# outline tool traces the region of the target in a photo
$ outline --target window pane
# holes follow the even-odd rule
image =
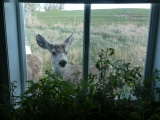
[[[99,59],[98,53],[102,50],[106,50],[108,48],[112,48],[115,50],[115,54],[109,57],[110,61],[113,63],[117,60],[122,60],[126,62],[124,63],[131,63],[131,67],[141,67],[141,74],[143,73],[145,58],[147,42],[150,13],[150,4],[135,4],[137,5],[131,4],[94,4],[92,5],[91,18],[91,26],[90,57],[90,66],[94,66],[96,61]],[[111,72],[112,71],[113,73],[114,68],[110,63]],[[118,64],[114,64],[112,65],[116,65]]]
[[[27,54],[31,53],[36,55],[42,59],[38,62],[40,63],[34,63],[37,64],[41,64],[41,61],[43,61],[42,70],[40,74],[41,77],[44,76],[46,70],[53,69],[54,73],[60,72],[62,71],[55,71],[58,69],[62,69],[66,68],[66,63],[71,65],[82,65],[83,35],[83,13],[84,15],[83,9],[84,5],[78,4],[52,4],[44,3],[46,4],[32,3],[24,3],[25,19],[24,18],[25,24],[25,33],[27,50],[29,48],[30,50]],[[68,38],[68,40],[65,45],[65,51],[61,44],[65,42],[64,41]],[[70,73],[67,72],[71,70],[65,70],[65,71],[68,77]],[[49,42],[44,44],[44,40],[42,43],[43,38]],[[77,67],[75,68],[81,71],[81,67]],[[37,45],[36,39],[38,39],[39,43]],[[76,8],[80,8],[82,10],[77,10]],[[27,55],[29,60],[31,56]],[[71,66],[69,69],[72,67],[74,68],[76,66]],[[34,71],[27,71],[32,73]],[[73,33],[72,37],[69,36]],[[34,68],[39,70],[39,65],[38,68]],[[39,34],[37,37],[35,35]],[[39,60],[36,57],[37,61],[36,62]],[[33,79],[32,77],[28,79]],[[49,45],[52,44],[54,45]]]

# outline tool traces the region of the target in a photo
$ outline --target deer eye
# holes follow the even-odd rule
[[[52,55],[56,55],[56,52],[52,52]]]

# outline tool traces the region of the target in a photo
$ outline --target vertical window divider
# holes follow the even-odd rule
[[[26,58],[25,45],[25,41],[24,26],[24,14],[23,10],[22,3],[20,3],[16,2],[17,21],[18,35],[18,41],[19,53],[20,69],[20,73],[21,85],[21,89],[22,91],[20,92],[24,93],[26,91],[27,87],[27,82],[26,84],[27,77],[27,73],[26,62]]]
[[[85,4],[84,7],[84,30],[83,45],[83,68],[82,73],[83,71],[82,76],[84,81],[85,80],[88,82],[89,65],[89,50],[90,46],[89,48],[90,44],[90,18],[91,14],[90,16],[91,12],[91,4]]]
[[[151,8],[149,28],[148,37],[148,42],[146,50],[147,51],[146,55],[145,66],[143,79],[144,79],[148,78],[152,76],[154,70],[153,69],[154,64],[155,52],[157,39],[158,31],[158,24],[159,20],[157,16],[159,16],[159,5],[155,4],[152,4]],[[153,86],[150,82],[147,87],[148,87],[152,90],[154,88],[154,84]]]
[[[154,58],[155,48],[157,37],[158,32],[157,34],[158,24],[159,20],[157,16],[159,15],[159,9],[158,5],[154,4],[153,3],[151,7],[150,20],[149,26],[148,39],[147,49],[146,58],[145,64],[144,75],[144,79],[152,76],[153,70],[154,59],[152,58]]]

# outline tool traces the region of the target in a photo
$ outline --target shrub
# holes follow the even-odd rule
[[[149,84],[154,83],[160,80],[159,75],[160,71],[156,70],[151,78],[143,80],[141,76],[139,67],[131,67],[130,63],[127,63],[123,60],[110,61],[110,57],[114,56],[114,51],[111,47],[105,51],[103,49],[99,54],[99,59],[96,63],[96,67],[99,69],[100,73],[99,75],[94,75],[92,74],[88,75],[88,82],[85,80],[81,80],[81,82],[76,84],[72,84],[69,80],[63,80],[63,78],[56,76],[49,71],[46,72],[47,77],[40,79],[38,83],[34,83],[29,80],[30,86],[27,91],[23,94],[19,96],[12,96],[11,104],[3,103],[0,104],[0,112],[4,118],[8,119],[19,120],[42,120],[40,119],[47,120],[53,119],[60,120],[68,120],[72,119],[77,120],[88,120],[92,119],[99,120],[105,119],[114,120],[159,120],[160,118],[160,103],[154,101],[154,91],[156,91],[159,95],[160,91],[160,87],[152,90],[148,86]],[[106,70],[109,70],[112,65],[109,77],[105,79]],[[95,79],[99,79],[97,83],[93,83]],[[123,89],[127,87],[129,89],[126,91]],[[14,88],[10,90],[13,92]],[[11,85],[15,88],[14,84]]]

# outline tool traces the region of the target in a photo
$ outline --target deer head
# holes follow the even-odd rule
[[[72,42],[72,37],[73,33],[61,44],[52,44],[50,43],[46,40],[42,36],[38,34],[36,35],[36,39],[37,43],[41,48],[46,49],[50,52],[51,56],[52,69],[55,71],[55,67],[57,69],[61,69],[65,67],[66,66],[68,61],[67,57],[67,53],[66,48],[70,46]]]

